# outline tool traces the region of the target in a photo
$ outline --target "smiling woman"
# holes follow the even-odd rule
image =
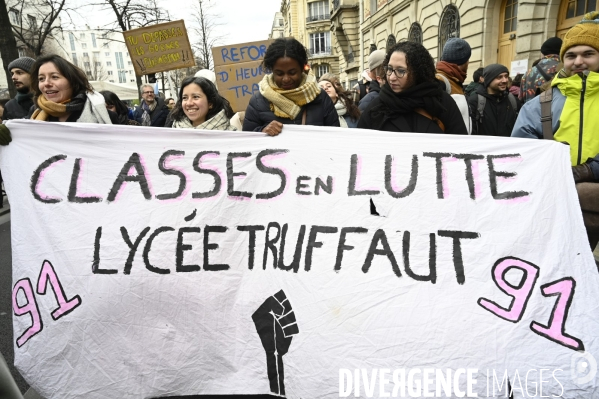
[[[183,80],[179,93],[178,100],[172,112],[173,128],[191,128],[207,130],[238,130],[230,124],[230,119],[234,113],[228,101],[218,93],[215,85],[208,79],[201,77],[190,76]]]
[[[30,116],[30,119],[53,122],[77,122],[111,124],[117,122],[116,114],[108,112],[105,106],[104,97],[93,90],[84,72],[80,69],[58,55],[47,55],[37,59],[31,70],[31,84],[35,97],[35,109]]]
[[[247,108],[243,125],[243,131],[249,131],[264,132],[271,136],[275,136],[281,133],[284,124],[303,124],[319,126],[339,126],[339,120],[333,103],[327,94],[320,89],[313,74],[304,72],[308,61],[307,52],[303,45],[294,38],[278,38],[267,49],[263,63],[264,69],[270,72],[260,81],[259,90],[252,97]]]

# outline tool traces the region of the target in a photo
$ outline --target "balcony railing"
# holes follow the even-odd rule
[[[340,7],[340,5],[341,1],[339,0],[333,0],[333,6],[331,12],[331,14]]]
[[[307,17],[306,20],[307,23],[324,20],[328,20],[329,19],[329,15],[323,14],[319,15],[312,15]]]
[[[348,53],[346,58],[347,62],[348,63],[352,63],[356,60],[355,59],[353,51],[349,53]]]
[[[316,49],[312,48],[310,48],[309,52],[311,57],[318,56],[331,55],[332,53],[330,45],[329,47],[321,47]]]

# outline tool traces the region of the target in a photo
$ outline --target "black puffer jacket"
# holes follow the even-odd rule
[[[4,113],[1,120],[21,119],[26,118],[30,110],[33,105],[33,96],[19,95],[16,98],[12,99],[6,103]]]
[[[513,109],[508,96],[514,96],[508,93],[503,93],[499,95],[494,95],[488,94],[485,88],[481,86],[468,98],[468,102],[473,120],[473,135],[481,135],[510,137],[518,115],[518,109]],[[478,95],[482,95],[486,100],[482,120],[479,120],[478,109]],[[519,102],[516,98],[516,107],[519,108]]]
[[[243,126],[243,131],[252,131],[261,132],[271,121],[276,120],[284,124],[293,124],[302,125],[302,117],[304,109],[306,110],[306,125],[321,126],[340,126],[339,118],[333,103],[329,96],[322,90],[314,100],[303,107],[301,111],[294,120],[285,118],[276,117],[270,107],[270,102],[261,94],[257,92],[253,95],[246,110]]]
[[[446,110],[439,117],[445,128],[444,132],[435,121],[415,112],[397,114],[393,117],[384,116],[381,112],[381,107],[384,107],[380,97],[375,98],[366,110],[362,113],[358,124],[358,128],[397,132],[434,133],[460,134],[467,135],[468,133],[459,109],[451,96],[444,91],[441,91],[441,103]]]

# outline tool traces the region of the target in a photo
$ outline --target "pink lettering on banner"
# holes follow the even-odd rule
[[[16,316],[20,316],[30,313],[32,320],[32,325],[22,334],[16,340],[17,347],[21,347],[31,338],[43,330],[43,323],[40,315],[39,310],[34,294],[31,282],[27,277],[18,281],[15,285],[12,292],[12,299],[13,311]],[[19,290],[22,290],[27,302],[24,306],[20,306],[17,298]]]
[[[456,162],[459,160],[455,157],[446,157],[448,158],[441,159],[442,175],[443,199],[444,198],[448,198],[450,194],[448,173],[446,161],[447,162]],[[444,159],[446,162],[443,162]]]
[[[478,304],[495,315],[510,322],[516,323],[520,321],[525,311],[529,299],[539,274],[539,267],[526,261],[513,257],[507,257],[498,260],[492,268],[492,277],[495,283],[501,291],[512,297],[511,305],[506,309],[485,298],[479,298]],[[515,286],[506,281],[505,276],[510,269],[517,269],[522,271],[523,275],[519,284]]]
[[[72,299],[67,300],[63,289],[52,265],[49,261],[45,260],[43,263],[39,278],[38,277],[37,293],[42,295],[46,293],[47,283],[50,282],[53,291],[59,307],[52,312],[52,318],[56,320],[72,311],[81,304],[81,299],[79,295],[75,295]]]
[[[550,317],[548,326],[543,325],[534,321],[530,325],[531,330],[539,335],[566,347],[577,351],[584,350],[584,343],[579,339],[570,335],[565,333],[565,324],[575,291],[576,283],[572,277],[568,277],[546,284],[540,287],[544,297],[558,296]]]

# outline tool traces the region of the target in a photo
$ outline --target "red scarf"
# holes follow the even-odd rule
[[[440,71],[447,75],[447,77],[452,78],[461,84],[464,82],[467,76],[467,73],[461,70],[458,65],[450,63],[443,61],[438,61],[436,67],[437,71]]]

